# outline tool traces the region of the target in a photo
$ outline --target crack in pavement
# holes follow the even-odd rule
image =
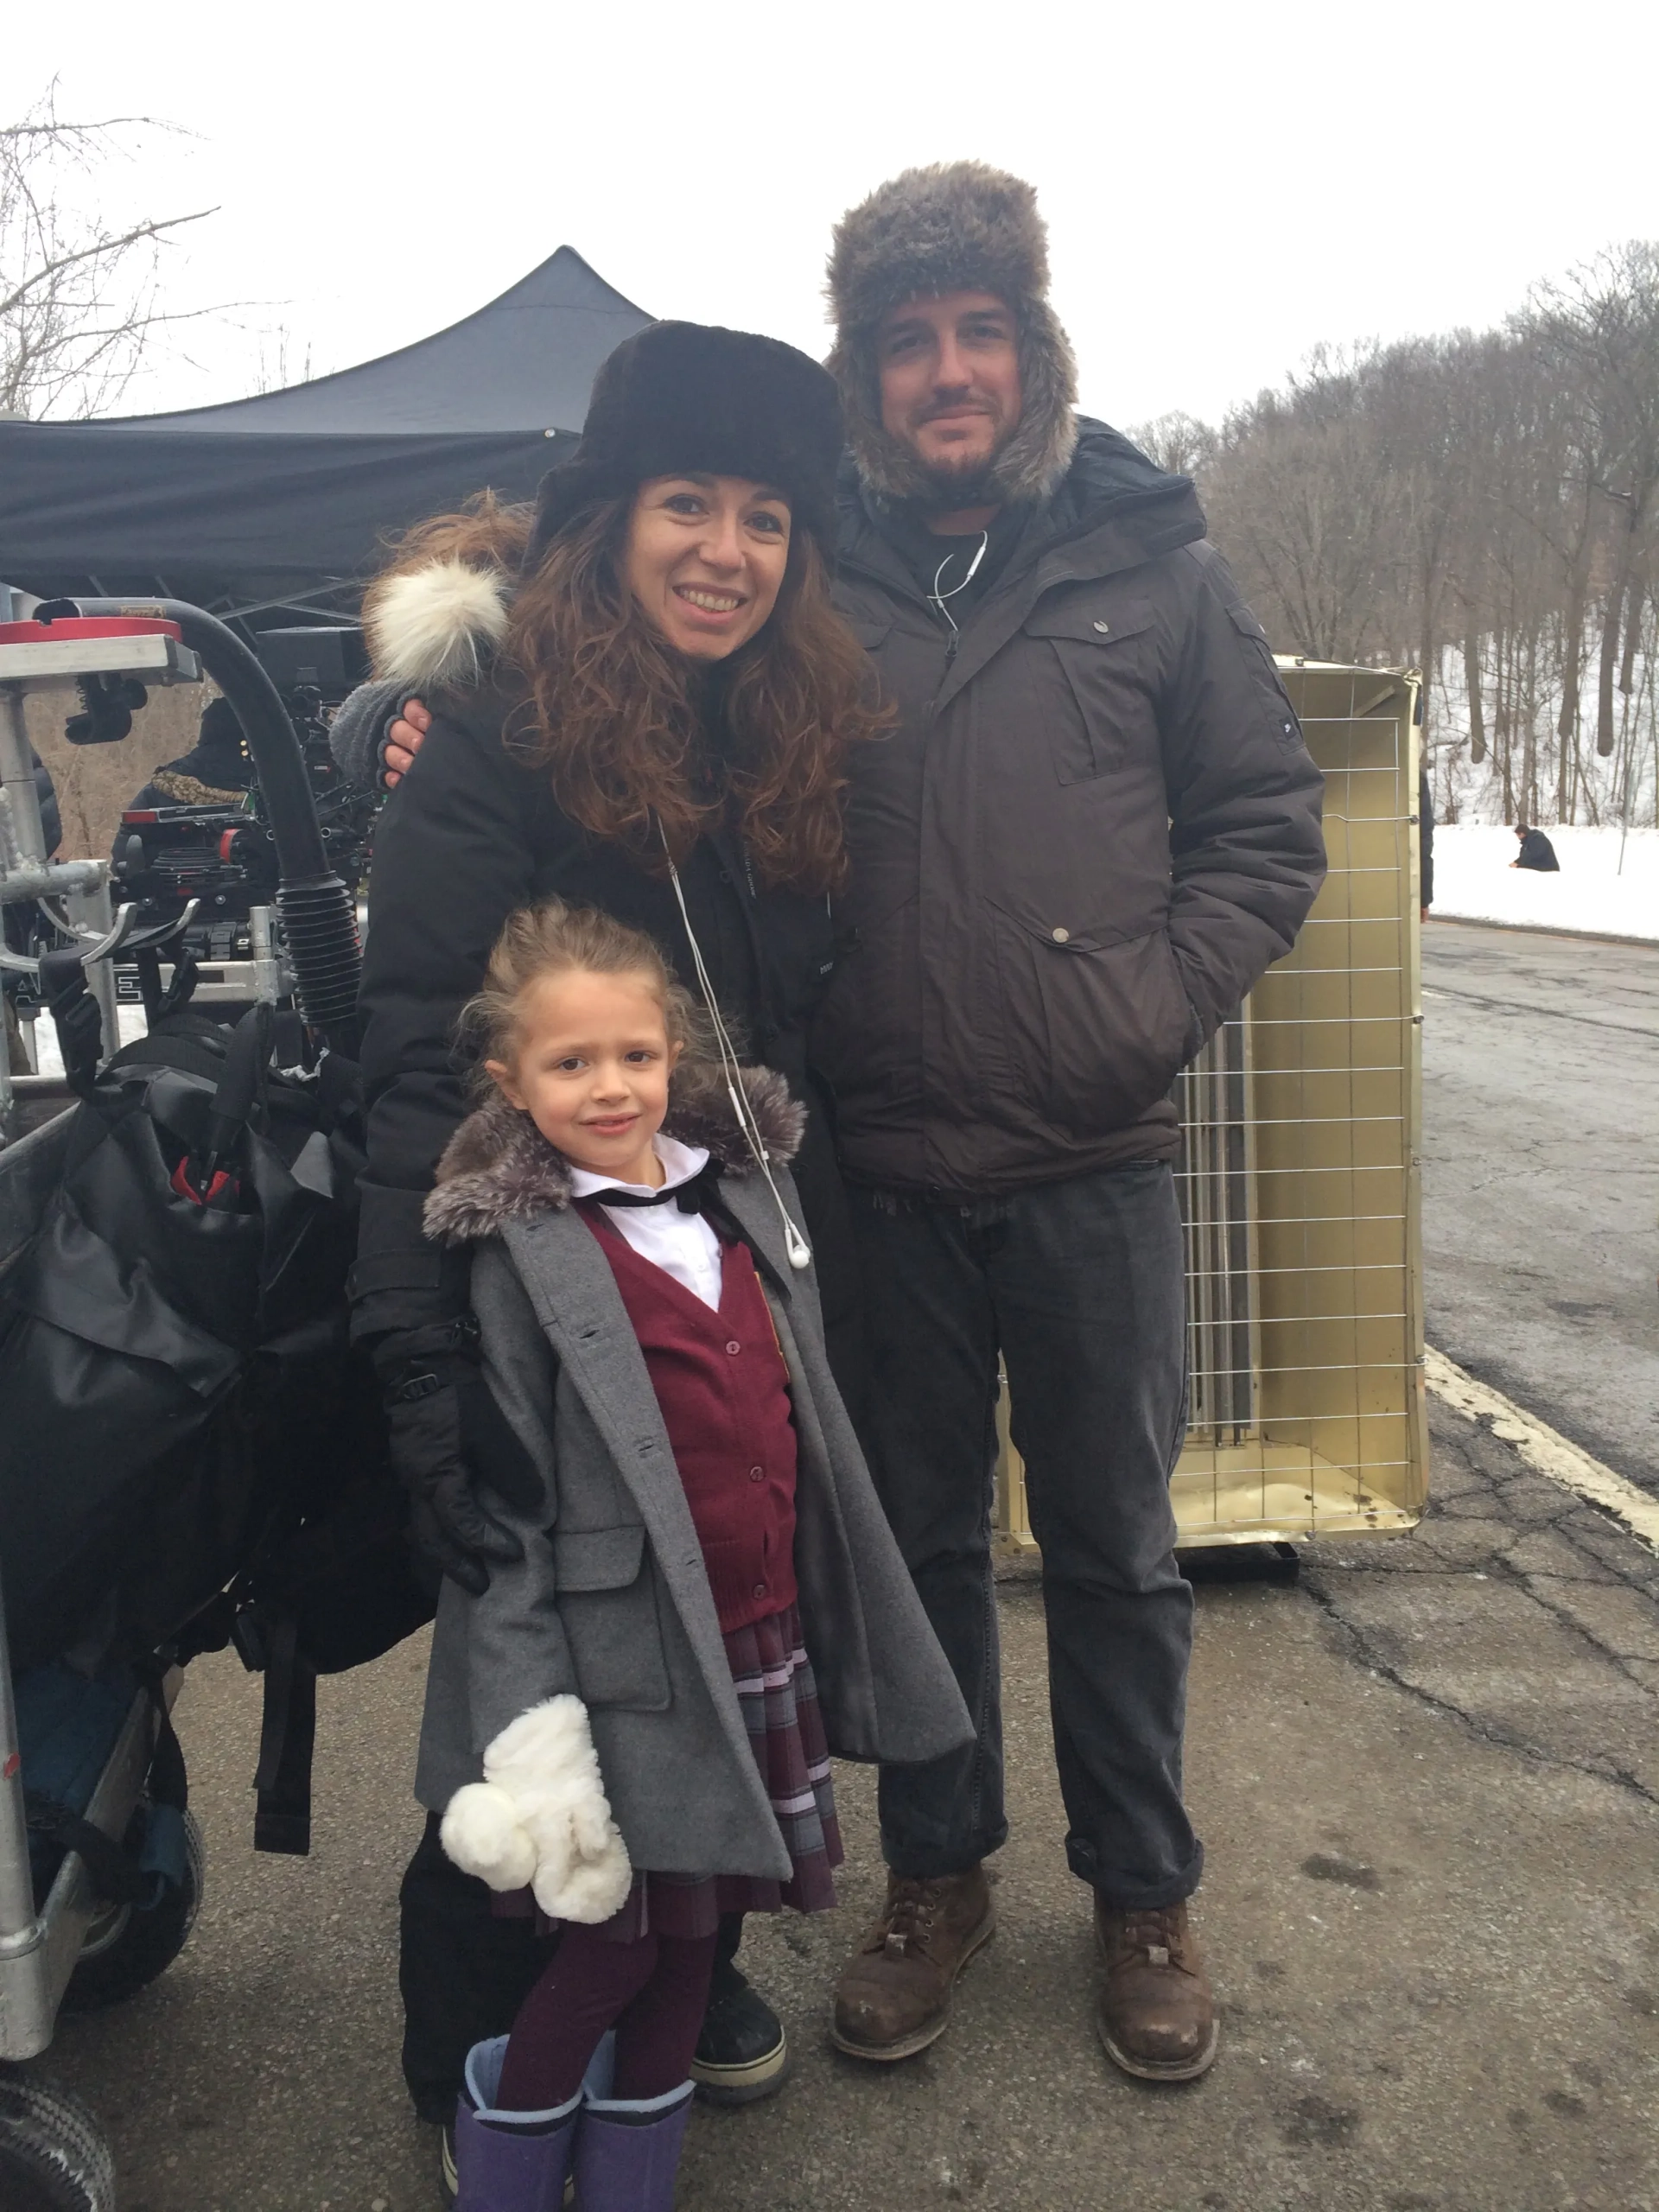
[[[1364,1630],[1344,1614],[1334,1592],[1322,1586],[1317,1569],[1311,1579],[1305,1572],[1300,1586],[1352,1649],[1348,1656],[1372,1674],[1429,1709],[1455,1719],[1479,1740],[1543,1766],[1577,1773],[1625,1789],[1647,1804],[1659,1808],[1659,1794],[1628,1769],[1580,1761],[1511,1732],[1501,1723],[1488,1719],[1408,1678],[1370,1641]]]
[[[1427,1708],[1457,1721],[1476,1738],[1538,1765],[1607,1783],[1650,1806],[1659,1807],[1659,1789],[1623,1757],[1630,1738],[1587,1757],[1484,1708],[1479,1699],[1414,1678],[1408,1658],[1389,1656],[1395,1633],[1387,1622],[1357,1618],[1365,1608],[1344,1604],[1344,1587],[1385,1605],[1392,1586],[1409,1608],[1408,1592],[1436,1584],[1449,1591],[1472,1579],[1509,1592],[1568,1639],[1593,1669],[1606,1669],[1619,1686],[1616,1703],[1627,1711],[1629,1691],[1659,1719],[1659,1660],[1641,1656],[1649,1647],[1659,1652],[1659,1570],[1648,1547],[1602,1503],[1540,1469],[1524,1440],[1505,1433],[1510,1425],[1436,1393],[1433,1440],[1437,1473],[1420,1531],[1363,1553],[1363,1565],[1337,1555],[1342,1539],[1313,1547],[1306,1555],[1301,1586],[1330,1625],[1345,1656]],[[1491,1656],[1499,1679],[1527,1684],[1527,1664],[1515,1669],[1503,1656],[1516,1621],[1506,1604],[1493,1620]],[[1596,1593],[1624,1614],[1609,1627],[1595,1620]],[[1598,1719],[1592,1675],[1587,1709],[1592,1727]],[[1460,1548],[1459,1531],[1474,1537],[1476,1548]],[[1620,1648],[1620,1626],[1638,1651]]]
[[[1521,1005],[1510,1001],[1503,1001],[1438,982],[1433,988],[1433,995],[1455,999],[1495,1014],[1518,1019],[1529,1019],[1537,1016],[1610,1033],[1633,1035],[1659,1043],[1659,1031],[1643,1025],[1606,1020],[1536,1002]]]

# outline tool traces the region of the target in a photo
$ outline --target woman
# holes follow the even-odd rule
[[[394,1452],[422,1549],[470,1590],[519,1548],[474,1501],[474,1467],[511,1503],[530,1495],[516,1443],[482,1386],[468,1336],[464,1262],[425,1241],[421,1214],[438,1159],[466,1110],[454,1029],[508,912],[551,896],[606,912],[653,936],[695,992],[699,957],[721,1014],[752,1058],[777,1069],[812,1110],[797,1173],[839,1381],[855,1393],[855,1322],[829,1131],[804,1072],[804,1026],[834,963],[827,899],[841,870],[841,760],[875,725],[861,652],[830,609],[827,588],[841,424],[832,380],[801,353],[759,336],[667,322],[626,340],[601,369],[578,454],[543,480],[533,515],[484,502],[415,531],[365,602],[365,624],[382,686],[372,711],[420,693],[433,712],[418,762],[390,798],[377,831],[361,1004],[369,1128],[354,1319],[386,1386]],[[466,2049],[504,2028],[542,1961],[446,1864],[429,1832],[404,1885],[404,2071],[423,2117],[452,2114]],[[777,2087],[785,2056],[777,2021],[729,1964],[730,1928],[696,2071],[705,2088],[740,2101]]]

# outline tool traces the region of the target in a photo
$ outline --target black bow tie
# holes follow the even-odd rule
[[[610,1207],[647,1208],[676,1204],[683,1213],[702,1214],[714,1197],[721,1170],[720,1163],[711,1158],[695,1174],[679,1185],[648,1194],[613,1187],[584,1194],[589,1201]]]
[[[655,1207],[674,1203],[686,1214],[705,1214],[725,1238],[745,1245],[760,1273],[786,1302],[793,1297],[791,1287],[751,1232],[732,1213],[718,1188],[721,1163],[711,1157],[696,1173],[679,1185],[648,1195],[613,1187],[586,1194],[580,1204],[595,1204],[607,1207]]]

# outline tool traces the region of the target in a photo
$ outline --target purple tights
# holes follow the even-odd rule
[[[523,2004],[512,2027],[497,2094],[501,2109],[544,2111],[574,2096],[602,2035],[613,2026],[617,2031],[614,2098],[645,2099],[664,2094],[686,2082],[708,2000],[717,1936],[687,1940],[648,1934],[632,1942],[620,1942],[592,1927],[568,1923],[554,1957]]]

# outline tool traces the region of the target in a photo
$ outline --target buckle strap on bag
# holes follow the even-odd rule
[[[41,954],[40,963],[40,987],[55,1026],[67,1080],[79,1096],[87,1098],[94,1087],[102,1042],[102,1016],[99,1003],[90,992],[80,951],[73,948],[61,948]]]
[[[58,1846],[64,1853],[78,1853],[88,1868],[99,1897],[110,1903],[142,1906],[153,1903],[151,1881],[129,1853],[83,1816],[52,1799],[26,1790],[24,1805],[29,1832]]]
[[[298,1624],[292,1613],[281,1613],[263,1621],[264,1697],[260,1754],[256,1776],[255,1850],[288,1855],[308,1855],[310,1838],[311,1774],[316,1718],[316,1675],[315,1667],[298,1648]]]

